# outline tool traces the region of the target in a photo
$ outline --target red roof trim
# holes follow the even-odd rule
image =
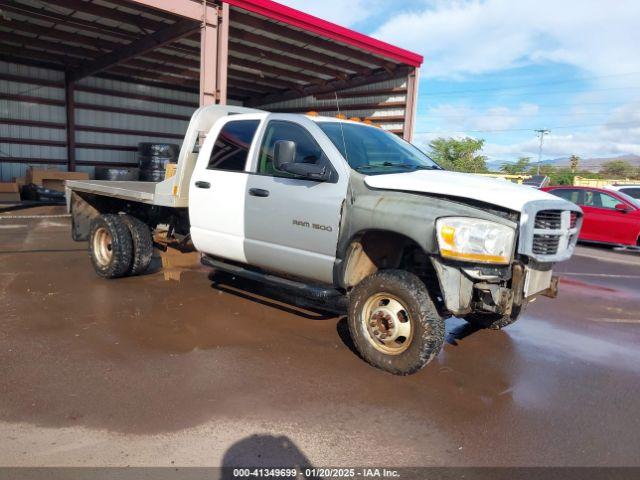
[[[420,67],[423,62],[423,56],[340,26],[270,0],[224,0],[227,4],[279,21],[286,23],[323,36],[394,60],[415,67]]]

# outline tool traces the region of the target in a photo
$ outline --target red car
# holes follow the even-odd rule
[[[640,246],[640,201],[620,192],[598,188],[569,186],[553,186],[540,189],[575,203],[581,207],[584,214],[583,225],[580,233],[579,240],[583,241],[632,246]]]

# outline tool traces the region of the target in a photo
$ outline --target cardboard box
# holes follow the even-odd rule
[[[0,202],[20,202],[20,197],[19,188],[18,184],[14,182],[15,183],[0,183]]]
[[[64,191],[64,180],[89,180],[89,175],[85,172],[69,172],[57,170],[53,170],[29,168],[26,175],[26,184],[33,184],[58,191]]]

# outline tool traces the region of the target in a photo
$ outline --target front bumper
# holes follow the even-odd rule
[[[462,316],[473,312],[492,313],[508,316],[515,307],[519,307],[538,296],[544,296],[555,298],[558,292],[558,277],[554,277],[548,263],[544,268],[526,266],[519,262],[514,263],[496,275],[487,275],[483,276],[469,274],[467,269],[455,264],[448,263],[439,258],[433,257],[432,262],[437,274],[445,306],[450,313],[457,316]]]

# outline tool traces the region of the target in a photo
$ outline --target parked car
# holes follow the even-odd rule
[[[603,188],[610,190],[617,191],[625,194],[635,199],[640,199],[640,184],[617,185],[612,185],[606,186]]]
[[[620,191],[588,187],[568,186],[553,186],[541,189],[559,197],[570,201],[580,206],[584,214],[583,226],[579,236],[579,240],[592,242],[631,246],[640,246],[640,201]]]

